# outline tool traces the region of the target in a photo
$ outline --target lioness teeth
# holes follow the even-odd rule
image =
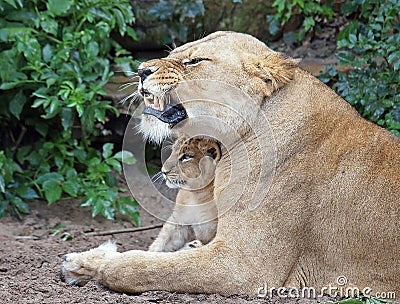
[[[145,91],[144,96],[145,105],[148,106],[152,104],[154,99],[154,95],[150,93],[146,92]]]
[[[146,107],[150,107],[149,106],[159,111],[164,111],[165,107],[165,100],[162,98],[156,96],[151,93],[147,92],[144,92],[144,99]]]

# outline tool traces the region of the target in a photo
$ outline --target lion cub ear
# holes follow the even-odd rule
[[[204,141],[199,143],[199,147],[203,154],[212,158],[217,161],[221,158],[221,149],[218,143],[212,140],[206,140]]]
[[[282,53],[273,51],[260,58],[260,57],[247,58],[246,62],[244,65],[244,67],[251,76],[255,76],[263,81],[267,85],[263,91],[265,92],[267,96],[271,95],[273,91],[274,91],[281,87],[290,81],[293,77],[294,71],[298,67],[301,60],[292,58]]]

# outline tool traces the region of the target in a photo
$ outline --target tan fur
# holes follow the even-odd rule
[[[194,246],[197,248],[201,245],[209,243],[214,237],[217,229],[217,209],[214,200],[214,186],[213,182],[215,174],[215,167],[221,157],[220,147],[216,141],[206,138],[190,138],[183,136],[176,141],[172,147],[171,155],[164,163],[161,171],[163,173],[168,185],[173,188],[180,188],[176,200],[176,205],[171,216],[164,225],[158,236],[149,248],[149,251],[169,252],[184,248],[188,249]],[[194,241],[189,244],[185,244],[190,241]]]
[[[208,84],[215,80],[222,81],[252,97],[258,109],[250,104],[240,108],[241,114],[246,116],[246,123],[221,115],[238,133],[247,150],[246,155],[234,141],[228,144],[229,154],[224,153],[216,169],[214,193],[219,212],[218,229],[214,241],[200,248],[172,253],[133,251],[93,257],[91,251],[67,256],[62,269],[66,277],[79,279],[83,275],[91,276],[114,290],[129,292],[139,292],[153,289],[183,292],[256,295],[257,289],[267,284],[271,287],[290,286],[310,286],[318,288],[335,284],[338,276],[346,276],[350,285],[360,288],[368,287],[381,292],[394,291],[400,294],[400,140],[385,130],[361,118],[356,111],[333,91],[307,72],[295,67],[294,61],[276,54],[255,38],[240,33],[219,32],[176,49],[163,61],[150,61],[142,65],[158,68],[157,77],[172,75],[185,80],[208,79],[205,83],[184,88],[184,84],[172,82],[165,86],[150,78],[142,84],[155,93],[177,91],[182,85],[181,96],[196,98],[198,93],[207,95]],[[221,112],[216,104],[199,101],[198,104],[184,104],[189,115],[188,122],[193,121],[194,114],[202,110],[217,115]],[[162,122],[146,118],[141,130],[146,137],[162,140],[151,129],[166,128]],[[193,66],[184,66],[182,60],[205,56],[210,59]],[[233,104],[233,88],[218,96],[222,103]],[[278,55],[277,67],[271,66],[271,61],[257,65],[254,58],[264,60]],[[236,165],[241,166],[248,161],[249,175],[242,176],[246,170],[231,170]],[[263,196],[262,185],[270,190]],[[240,161],[229,161],[238,156]]]

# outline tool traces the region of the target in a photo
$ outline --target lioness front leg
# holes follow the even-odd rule
[[[79,278],[86,280],[93,278],[108,287],[117,291],[137,293],[152,290],[162,290],[174,292],[213,293],[227,294],[248,293],[255,294],[256,289],[251,282],[254,274],[247,270],[240,268],[240,257],[232,253],[229,248],[225,247],[222,242],[213,242],[205,246],[196,249],[173,252],[152,252],[135,250],[122,253],[110,252],[94,255],[99,248],[93,249],[88,252],[68,254],[62,266],[62,272],[66,278],[74,278],[74,281],[66,281],[69,283],[80,284]]]
[[[182,248],[185,244],[185,243],[194,239],[194,235],[193,231],[191,227],[187,225],[180,225],[171,223],[172,219],[170,218],[167,223],[165,223],[158,236],[150,246],[148,251],[159,252],[168,252],[175,251]]]
[[[96,272],[100,265],[100,264],[104,259],[114,257],[118,254],[115,243],[110,242],[106,242],[98,247],[85,252],[79,253],[74,253],[68,254],[64,256],[64,261],[61,268],[61,276],[63,280],[67,283],[71,285],[85,285],[91,278],[96,276]]]

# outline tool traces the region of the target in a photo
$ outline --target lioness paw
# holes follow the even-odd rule
[[[61,266],[61,279],[70,285],[77,285],[82,286],[86,284],[91,278],[95,277],[97,273],[99,268],[104,260],[107,256],[115,254],[117,252],[117,248],[115,243],[109,241],[104,243],[98,247],[85,252],[77,253],[72,253],[64,255],[64,260]]]

